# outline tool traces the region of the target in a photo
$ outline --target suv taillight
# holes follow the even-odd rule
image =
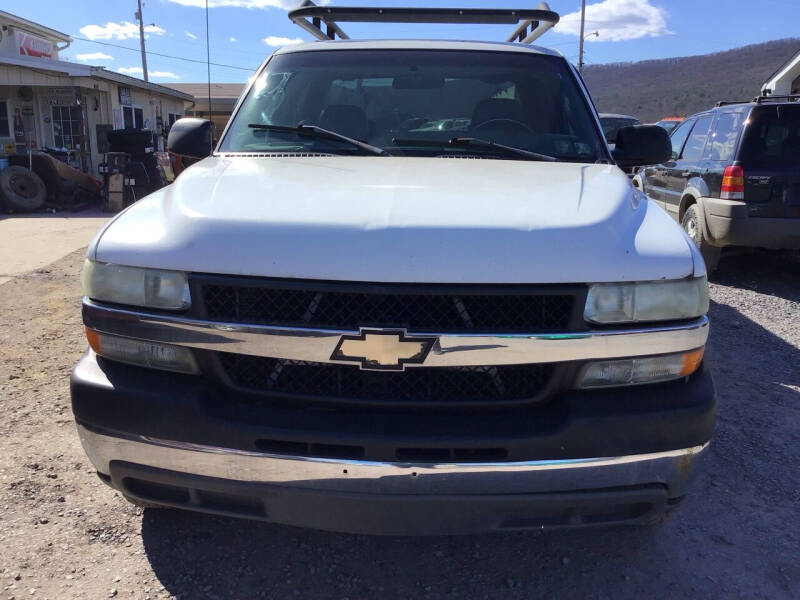
[[[721,193],[721,199],[736,200],[743,200],[744,196],[744,172],[742,167],[732,165],[725,168],[722,180]]]

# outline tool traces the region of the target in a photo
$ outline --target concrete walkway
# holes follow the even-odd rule
[[[43,267],[56,261],[74,251],[88,245],[95,234],[111,216],[98,210],[88,210],[74,213],[64,212],[55,214],[41,213],[26,215],[0,215],[0,285],[14,277]]]

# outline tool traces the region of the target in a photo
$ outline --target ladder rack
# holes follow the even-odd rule
[[[559,17],[544,1],[534,9],[470,9],[448,8],[394,8],[327,6],[318,6],[311,0],[306,0],[297,8],[289,11],[288,16],[297,25],[319,40],[350,39],[338,23],[406,23],[449,24],[499,24],[518,25],[506,41],[530,44],[558,23]]]

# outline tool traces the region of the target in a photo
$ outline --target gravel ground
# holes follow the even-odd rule
[[[331,598],[335,600],[369,598],[800,598],[800,438],[800,261],[766,253],[741,254],[724,259],[712,285],[712,329],[708,352],[719,392],[719,425],[714,441],[691,492],[674,519],[655,528],[507,534],[437,538],[379,538],[325,533],[172,511],[133,508],[98,480],[80,448],[69,407],[68,372],[86,347],[80,323],[78,273],[82,257],[79,251],[48,267],[0,285],[0,595],[0,600],[11,598]]]

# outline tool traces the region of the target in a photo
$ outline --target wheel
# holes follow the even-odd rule
[[[34,172],[20,166],[9,166],[0,173],[0,194],[6,207],[13,210],[23,212],[34,211],[42,207],[46,201],[47,191],[44,181]]]
[[[712,245],[705,236],[705,223],[702,209],[696,204],[691,204],[686,210],[681,222],[684,229],[689,236],[694,242],[703,257],[706,267],[707,273],[710,274],[717,268],[721,253],[721,248]]]

